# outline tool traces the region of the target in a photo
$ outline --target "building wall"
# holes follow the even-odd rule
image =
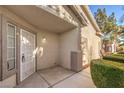
[[[79,49],[78,44],[79,36],[79,32],[77,27],[76,29],[63,33],[60,35],[60,65],[64,67],[64,68],[71,69],[71,52],[74,51],[78,51]]]
[[[87,42],[88,46],[87,44],[88,47],[87,52],[88,53],[87,58],[89,58],[89,62],[91,59],[96,59],[100,58],[100,49],[101,45],[100,47],[101,41],[101,40],[97,35],[96,37],[96,33],[94,32],[96,32],[94,28],[93,28],[91,24],[90,24],[86,27],[82,27],[81,30],[81,36],[87,38],[88,44]]]
[[[81,36],[83,36],[87,38],[88,40],[88,52],[89,56],[88,54],[89,57],[87,58],[92,59],[96,59],[100,58],[100,54],[101,44],[101,38],[100,37],[96,35],[96,30],[91,23],[86,14],[85,11],[82,10],[83,15],[86,19],[88,24],[87,25],[87,26],[81,28]]]
[[[37,56],[37,69],[39,69],[37,70],[46,68],[57,65],[58,63],[59,58],[58,60],[59,56],[59,35],[53,33],[43,32],[38,32],[37,35],[37,49],[38,47]],[[43,41],[44,37],[45,39],[47,40]]]

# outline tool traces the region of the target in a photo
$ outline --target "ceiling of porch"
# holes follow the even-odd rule
[[[18,16],[24,19],[29,23],[33,25],[39,29],[53,32],[60,33],[74,29],[76,27],[75,25],[68,22],[57,16],[55,16],[55,15],[48,12],[43,9],[40,8],[32,5],[28,6],[30,5],[9,5],[5,6],[6,8],[14,13]]]

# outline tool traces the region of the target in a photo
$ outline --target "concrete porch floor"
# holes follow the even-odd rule
[[[39,71],[33,74],[22,82],[20,85],[16,86],[16,88],[95,88],[95,86],[92,81],[90,74],[90,69],[89,67],[77,73],[73,72],[74,71],[67,70],[61,67],[54,67],[52,68],[51,68]]]

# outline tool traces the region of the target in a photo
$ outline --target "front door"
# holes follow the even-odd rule
[[[33,53],[35,49],[35,35],[34,34],[22,29],[21,28],[21,33],[20,34],[21,38],[20,41],[21,39],[20,45],[21,43],[20,47],[20,51],[21,49],[20,54],[21,52],[20,57],[20,80],[22,81],[32,74],[33,73],[35,72],[35,55]]]

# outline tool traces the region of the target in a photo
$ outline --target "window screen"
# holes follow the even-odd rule
[[[7,69],[10,70],[14,69],[15,68],[16,58],[16,54],[15,56],[16,52],[16,41],[15,43],[16,39],[16,33],[15,35],[16,31],[16,26],[13,25],[8,23],[7,26]]]

